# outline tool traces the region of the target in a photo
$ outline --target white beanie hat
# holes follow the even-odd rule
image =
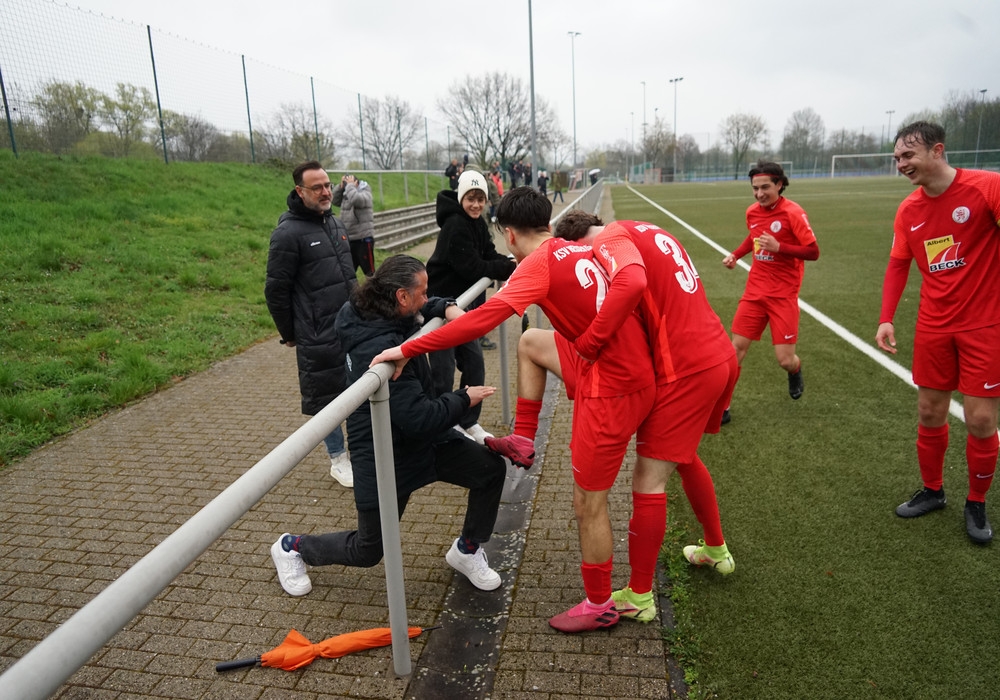
[[[488,199],[489,195],[485,177],[479,172],[472,170],[465,170],[458,179],[457,195],[459,203],[461,203],[466,193],[471,190],[476,189],[481,190]]]

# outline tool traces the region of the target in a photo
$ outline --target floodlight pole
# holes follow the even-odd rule
[[[979,92],[981,93],[982,97],[977,136],[975,159],[974,167],[978,167],[978,159],[979,155],[981,131],[983,115],[985,108],[985,95],[988,89],[981,89]]]
[[[577,140],[576,117],[575,82],[575,37],[581,35],[581,32],[571,31],[567,33],[571,39],[571,52],[572,98],[573,120],[573,169],[575,170],[577,162]]]
[[[630,183],[634,174],[634,111],[630,112],[631,119],[630,146],[630,154],[632,158],[632,165],[630,169],[629,178]]]
[[[676,181],[677,173],[677,85],[684,77],[678,77],[668,80],[674,87],[674,118],[673,131],[674,135],[673,140],[673,181]]]
[[[646,119],[646,81],[640,81],[643,88],[643,120],[642,124],[643,130],[643,163],[644,171],[643,182],[645,182],[646,145],[646,128],[647,124]]]
[[[891,120],[895,110],[887,110],[886,113],[888,116],[887,139],[892,139],[891,124]]]
[[[533,42],[532,13],[531,0],[528,1],[529,55],[530,89],[530,134],[531,156],[529,163],[533,168],[538,168],[537,156],[536,129],[535,96],[534,68],[533,57]],[[533,186],[529,181],[526,185]],[[535,169],[533,170],[533,180],[534,176]]]

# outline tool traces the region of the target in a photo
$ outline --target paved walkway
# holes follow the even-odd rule
[[[433,485],[414,495],[401,523],[409,624],[444,627],[412,640],[413,675],[407,679],[394,678],[390,648],[371,650],[332,660],[321,659],[295,673],[257,667],[219,674],[216,662],[256,655],[277,645],[293,627],[314,641],[345,632],[388,624],[384,569],[313,568],[313,592],[302,598],[288,597],[279,587],[267,549],[279,534],[348,529],[356,522],[352,493],[329,478],[326,454],[319,446],[63,686],[55,698],[136,698],[499,698],[670,698],[668,663],[659,627],[624,621],[611,630],[569,637],[549,629],[546,619],[582,599],[576,528],[571,505],[572,481],[568,450],[571,407],[557,382],[551,382],[539,443],[545,455],[517,486],[508,483],[497,532],[486,548],[505,585],[494,593],[479,592],[446,565],[443,557],[461,524],[465,492],[449,485]],[[293,354],[273,338],[116,414],[44,447],[0,473],[0,671],[7,668],[302,424]],[[616,587],[625,585],[629,474],[624,472],[614,490],[611,507],[616,537]],[[504,434],[499,398],[486,402],[481,422],[487,429]],[[488,381],[499,383],[498,351],[487,352]],[[512,355],[520,330],[516,319],[507,326]]]

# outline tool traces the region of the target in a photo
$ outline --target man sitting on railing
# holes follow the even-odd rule
[[[403,514],[411,492],[439,480],[469,489],[463,530],[446,554],[446,561],[480,590],[493,590],[501,585],[500,575],[490,568],[481,544],[491,539],[507,470],[501,457],[452,429],[464,412],[495,392],[495,387],[471,386],[435,397],[432,387],[431,372],[425,356],[410,362],[400,376],[389,384],[389,400],[399,516]],[[372,359],[383,348],[400,344],[421,326],[425,316],[455,318],[463,313],[451,300],[427,297],[427,275],[423,263],[411,257],[400,254],[389,258],[359,287],[338,315],[336,328],[346,355],[348,383],[356,382],[367,370]],[[354,492],[358,516],[357,530],[317,535],[282,535],[270,548],[282,588],[292,596],[306,595],[312,588],[305,566],[338,565],[372,567],[382,560],[383,550],[370,405],[366,401],[346,419],[354,469]]]

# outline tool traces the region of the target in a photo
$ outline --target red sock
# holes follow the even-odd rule
[[[705,465],[697,455],[692,463],[684,464],[678,464],[677,471],[681,478],[683,487],[692,509],[703,528],[705,544],[713,547],[725,544],[713,480]]]
[[[513,434],[526,437],[534,441],[537,432],[539,416],[542,405],[542,401],[531,400],[518,397],[516,403],[516,410]]]
[[[667,498],[665,493],[647,494],[633,492],[633,513],[629,522],[628,533],[629,560],[631,571],[629,586],[635,593],[646,593],[651,591],[657,562],[666,529],[666,514]]]
[[[918,424],[918,434],[916,443],[919,467],[923,483],[926,488],[939,491],[943,486],[943,471],[945,455],[949,442],[949,426],[947,422],[941,427],[929,427]]]
[[[988,438],[978,438],[970,434],[967,437],[966,453],[969,475],[969,500],[983,502],[992,482],[1000,449],[1000,440],[995,432]]]
[[[601,564],[581,563],[581,571],[586,595],[588,600],[595,605],[601,605],[611,597],[612,589],[612,577],[613,557]]]

